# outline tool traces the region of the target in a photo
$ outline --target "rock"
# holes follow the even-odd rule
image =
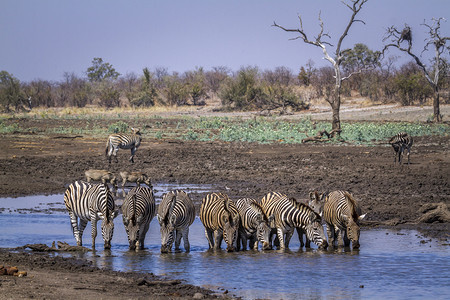
[[[203,299],[204,297],[205,296],[201,293],[198,292],[193,295],[193,299]]]

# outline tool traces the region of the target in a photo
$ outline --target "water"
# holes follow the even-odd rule
[[[183,279],[190,283],[222,291],[227,290],[231,293],[249,299],[259,298],[284,299],[308,298],[313,299],[373,299],[392,298],[399,299],[448,299],[450,295],[450,247],[433,241],[421,242],[424,238],[417,232],[409,230],[398,231],[384,230],[361,230],[361,248],[358,252],[350,249],[319,251],[314,244],[311,250],[299,249],[299,242],[295,235],[291,242],[291,251],[249,251],[236,253],[216,252],[209,251],[202,224],[198,217],[190,229],[191,252],[160,254],[160,244],[159,225],[155,218],[152,222],[146,240],[147,249],[138,252],[128,251],[128,242],[120,216],[115,221],[115,230],[111,251],[103,251],[100,230],[96,242],[99,248],[96,252],[69,254],[89,259],[97,266],[116,270],[150,272],[160,275]],[[75,245],[68,216],[64,210],[63,195],[51,195],[0,199],[0,207],[9,207],[0,214],[0,247],[13,247],[36,243],[44,243],[50,246],[53,241],[65,241]],[[91,246],[89,223],[84,235],[84,246]],[[157,200],[165,190],[175,188],[171,186],[157,187]],[[196,192],[196,187],[186,186],[185,188]],[[209,187],[197,187],[206,191]]]

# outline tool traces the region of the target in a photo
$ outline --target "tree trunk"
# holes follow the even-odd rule
[[[334,98],[331,104],[332,110],[332,130],[337,132],[338,136],[339,136],[341,131],[340,116],[340,97],[341,91],[340,86],[335,86],[334,94]]]
[[[433,102],[434,114],[433,121],[436,122],[442,122],[442,116],[440,113],[439,103],[440,101],[439,89],[436,87],[435,86],[434,93],[435,94],[434,97]]]

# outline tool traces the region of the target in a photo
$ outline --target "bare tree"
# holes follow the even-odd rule
[[[344,39],[347,35],[352,25],[357,22],[365,24],[362,20],[356,19],[356,15],[358,14],[362,7],[368,0],[351,0],[350,3],[343,1],[341,2],[353,12],[344,31],[340,37],[336,46],[335,51],[334,58],[328,53],[327,46],[332,47],[334,46],[323,39],[327,38],[331,38],[329,34],[324,33],[324,25],[319,12],[319,17],[320,31],[317,36],[311,41],[303,28],[301,16],[298,16],[300,24],[300,28],[292,29],[288,29],[274,22],[273,26],[277,27],[287,32],[291,32],[299,34],[299,35],[291,40],[302,39],[307,44],[313,45],[322,49],[325,59],[331,63],[334,69],[334,77],[335,79],[334,90],[330,97],[326,97],[326,101],[331,105],[333,114],[332,119],[332,132],[339,135],[341,131],[340,117],[339,115],[341,99],[341,93],[342,81],[349,78],[355,73],[359,73],[363,70],[353,73],[351,73],[345,77],[342,76],[341,64],[343,56],[343,52],[341,52],[341,47]]]
[[[443,37],[440,32],[441,21],[446,19],[440,18],[436,19],[432,17],[433,24],[431,25],[425,23],[421,24],[429,30],[428,34],[429,36],[425,41],[426,43],[422,52],[428,51],[430,46],[434,47],[435,56],[434,59],[434,65],[431,73],[426,67],[419,57],[411,51],[412,45],[412,33],[411,29],[407,24],[401,32],[396,27],[392,26],[387,29],[386,37],[382,41],[390,40],[390,43],[386,45],[383,50],[383,54],[388,48],[392,47],[396,48],[412,57],[423,72],[424,75],[428,82],[432,87],[434,92],[433,109],[434,107],[433,122],[442,122],[442,117],[439,106],[440,98],[439,83],[440,75],[447,67],[447,60],[442,57],[443,53],[449,55],[450,47],[445,45],[450,38],[450,37]],[[407,47],[403,46],[405,41],[408,41]]]

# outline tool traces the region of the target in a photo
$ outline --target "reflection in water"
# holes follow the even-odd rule
[[[191,252],[160,254],[159,224],[153,219],[146,240],[147,249],[136,251],[129,251],[125,230],[120,217],[115,219],[115,227],[111,250],[104,251],[101,245],[95,252],[62,254],[66,256],[73,256],[90,260],[94,265],[115,270],[146,272],[182,279],[190,283],[207,287],[228,289],[232,293],[249,299],[260,298],[282,299],[319,298],[346,299],[351,298],[376,299],[389,298],[446,299],[450,292],[448,283],[450,279],[449,247],[433,242],[421,243],[422,238],[414,231],[361,230],[361,249],[342,248],[319,251],[314,244],[312,249],[299,249],[298,238],[294,236],[289,250],[256,251],[250,250],[237,253],[229,253],[224,250],[210,251],[204,233],[204,228],[197,217],[190,229]],[[35,214],[1,213],[0,218],[0,247],[13,247],[36,243],[44,243],[49,245],[54,241],[65,241],[74,244],[69,217],[65,214]],[[89,229],[85,234],[86,246],[90,247]],[[97,242],[102,245],[100,233]]]

